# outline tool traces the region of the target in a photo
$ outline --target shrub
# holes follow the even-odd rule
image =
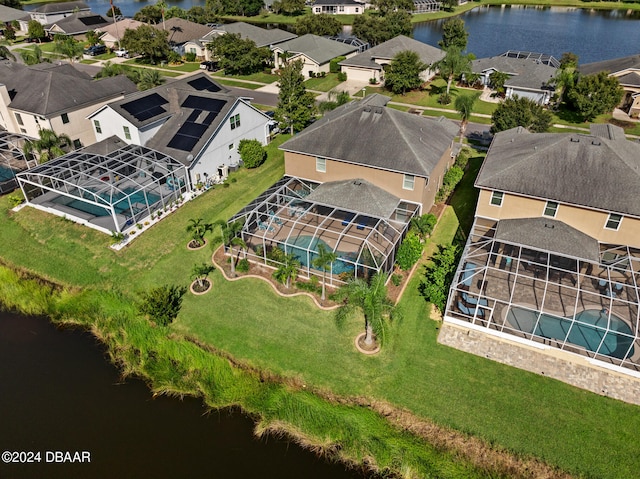
[[[296,288],[301,290],[310,292],[312,293],[321,294],[321,289],[317,284],[317,280],[315,284],[311,282],[297,281],[295,284]],[[316,276],[312,276],[313,279]]]
[[[423,249],[423,245],[418,236],[410,232],[405,238],[399,248],[396,257],[396,262],[401,269],[407,271],[420,259]]]
[[[339,72],[337,75],[337,79],[342,82],[347,80],[347,76],[346,72]]]
[[[425,300],[430,302],[436,306],[441,311],[445,310],[448,292],[454,276],[459,257],[459,248],[455,245],[439,245],[438,250],[432,257],[432,263],[425,268],[424,278],[420,285],[419,289]]]
[[[371,77],[369,80],[369,84],[374,85],[376,85],[378,82],[375,77]]]
[[[396,273],[391,276],[391,281],[393,285],[397,287],[398,286],[401,284],[403,276],[400,274],[399,274]]]
[[[340,73],[340,66],[338,63],[346,59],[346,57],[344,56],[340,56],[335,58],[330,61],[330,72],[333,73]]]
[[[166,285],[150,289],[152,290],[141,293],[141,301],[138,306],[141,313],[148,316],[150,319],[160,326],[168,326],[177,316],[181,307],[183,296],[187,290],[186,286]]]
[[[410,231],[417,235],[421,240],[425,240],[432,232],[437,222],[437,217],[432,214],[425,214],[418,217],[411,218],[411,227]]]
[[[445,173],[443,180],[443,185],[436,195],[436,199],[438,202],[445,201],[451,194],[464,175],[464,171],[459,167],[454,165]]]
[[[236,266],[236,271],[242,273],[246,273],[249,271],[250,265],[249,260],[245,258],[240,260],[239,260]]]
[[[255,168],[261,165],[266,160],[267,154],[264,148],[258,140],[254,139],[244,139],[240,140],[238,149],[242,160],[244,164],[247,168]]]
[[[443,105],[447,105],[451,103],[452,99],[450,94],[444,93],[442,94],[441,94],[438,100],[439,103]]]
[[[467,166],[469,159],[471,155],[471,151],[467,148],[463,148],[458,154],[455,161],[455,165],[463,170],[465,170]]]
[[[196,59],[196,53],[194,52],[187,52],[189,53],[185,53],[185,61],[190,62],[194,62]]]
[[[124,241],[125,237],[125,235],[121,232],[119,232],[113,231],[111,235],[112,239],[117,243]]]
[[[13,208],[21,204],[24,200],[21,196],[20,196],[16,194],[8,196],[8,202],[10,207]]]

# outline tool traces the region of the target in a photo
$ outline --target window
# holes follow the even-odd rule
[[[228,149],[231,150],[234,148],[234,144],[232,143],[233,144],[229,144]]]
[[[622,220],[622,215],[621,215],[610,213],[605,226],[606,229],[616,230],[616,232],[619,228]]]
[[[98,120],[94,120],[94,125],[96,133],[101,134],[102,132],[100,122]]]
[[[230,118],[230,122],[231,128],[232,130],[238,127],[240,127],[240,114],[236,114]]]
[[[27,131],[26,133],[26,129],[22,128],[20,128],[21,133],[26,135]]]
[[[321,8],[317,7],[316,6],[315,11],[316,13],[320,13],[321,12]]]
[[[62,122],[63,124],[67,124],[70,121],[67,113],[63,113],[61,116]]]
[[[403,185],[403,189],[408,190],[412,190],[414,189],[415,181],[415,176],[413,175],[404,174]]]
[[[326,172],[326,159],[324,158],[317,157],[316,160],[316,171],[319,172]]]
[[[503,197],[503,193],[501,192],[494,191],[491,197],[490,204],[496,206],[500,206],[502,205]]]
[[[124,133],[125,137],[127,140],[131,140],[131,135],[130,130],[128,126],[123,126]]]
[[[75,139],[74,141],[73,139],[73,145],[76,150],[81,148],[82,146],[82,144],[80,140],[79,139]]]
[[[558,203],[550,201],[547,201],[543,214],[545,216],[551,217],[555,217],[557,212],[558,207]]]
[[[355,9],[355,13],[359,13],[359,7],[356,7]]]
[[[344,5],[340,5],[339,7],[339,11],[342,12],[344,12]]]
[[[18,125],[23,126],[24,126],[23,120],[20,114],[19,113],[15,113],[15,115]]]

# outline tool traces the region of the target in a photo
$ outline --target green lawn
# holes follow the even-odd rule
[[[307,79],[304,83],[305,87],[309,90],[313,90],[318,91],[327,92],[335,88],[339,90],[339,86],[342,82],[337,78],[337,73],[329,73],[324,77],[320,77]]]
[[[259,83],[244,82],[218,77],[214,80],[223,85],[249,89],[254,90],[264,86],[263,84]]]
[[[248,75],[226,75],[224,71],[221,70],[212,74],[214,77],[219,78],[233,79],[242,80],[264,84],[270,84],[278,80],[278,76],[273,74],[264,72],[260,72]]]

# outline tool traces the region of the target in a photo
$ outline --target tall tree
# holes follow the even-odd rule
[[[600,72],[596,74],[580,76],[574,86],[568,93],[568,99],[572,106],[582,117],[584,121],[591,121],[598,115],[611,111],[620,104],[624,94],[623,88],[621,87],[617,78],[609,76],[606,72]]]
[[[441,77],[447,80],[447,85],[446,94],[449,95],[451,85],[454,79],[471,70],[471,58],[467,55],[463,55],[460,49],[456,46],[452,46],[447,49],[444,57],[439,61],[434,64],[439,71]]]
[[[215,222],[216,225],[220,227],[224,246],[229,249],[231,255],[230,268],[232,277],[236,277],[235,268],[236,259],[235,256],[235,246],[239,247],[242,249],[246,249],[247,245],[239,235],[244,226],[244,221],[239,220],[229,223],[221,220]]]
[[[0,58],[4,58],[14,60],[15,62],[16,58],[10,50],[4,45],[0,45]]]
[[[113,18],[114,13],[116,17],[122,16],[122,14],[121,10],[118,6],[114,5],[113,6],[109,8],[105,14],[105,16],[109,18]]]
[[[362,15],[357,15],[354,20],[352,30],[353,35],[367,42],[372,46],[377,45],[400,35],[411,36],[412,27],[410,14],[404,11],[391,12],[384,16]]]
[[[282,129],[288,128],[292,134],[305,128],[309,123],[315,112],[315,99],[313,95],[306,90],[302,73],[303,64],[302,59],[286,63],[280,70],[278,106],[275,112],[275,118],[280,124]]]
[[[468,33],[465,28],[464,20],[458,17],[454,17],[444,22],[443,27],[443,34],[442,39],[437,43],[442,49],[446,50],[450,47],[453,46],[457,47],[460,51],[464,51],[466,49],[468,40]]]
[[[20,54],[24,63],[27,65],[34,65],[39,63],[51,61],[49,59],[43,56],[43,51],[39,45],[35,45],[33,49],[25,50],[21,50]]]
[[[202,24],[211,23],[216,23],[219,19],[212,10],[212,9],[206,6],[204,7],[197,5],[187,10],[186,15],[186,19],[193,22]]]
[[[146,68],[141,71],[137,77],[136,85],[139,91],[143,91],[151,89],[163,84],[165,81],[165,79],[159,71],[155,69]],[[129,79],[133,79],[128,74]]]
[[[29,38],[38,40],[40,43],[46,36],[43,25],[36,20],[30,20],[28,23],[28,34],[27,32]]]
[[[297,277],[300,266],[300,262],[293,253],[285,253],[281,261],[281,263],[273,274],[274,278],[284,284],[287,289],[289,289],[293,280],[294,282]]]
[[[321,270],[323,272],[322,283],[322,287],[321,300],[325,301],[326,295],[326,274],[332,263],[337,260],[338,256],[336,253],[330,250],[323,244],[318,244],[317,249],[317,255],[312,261],[312,266],[317,269]]]
[[[158,5],[148,5],[143,7],[137,11],[133,18],[134,20],[146,23],[158,24],[162,21],[163,13],[161,9]]]
[[[332,15],[326,14],[320,14],[318,15],[306,15],[297,19],[294,27],[297,35],[314,34],[320,36],[331,36],[338,35],[342,30],[342,23]]]
[[[199,218],[195,219],[191,218],[187,227],[186,231],[192,233],[192,241],[196,243],[196,247],[202,246],[205,242],[205,236],[207,232],[213,232],[213,223],[206,223],[203,218]]]
[[[373,0],[372,2],[373,6],[377,8],[380,12],[380,15],[384,16],[390,13],[398,11],[404,11],[409,12],[414,9],[414,4],[412,0]]]
[[[58,135],[54,131],[47,129],[42,129],[38,131],[39,138],[35,140],[27,140],[23,147],[24,154],[28,157],[34,156],[38,158],[38,163],[44,163],[52,159],[65,154],[64,148],[71,148],[72,142],[68,135],[62,134]]]
[[[65,35],[56,35],[54,39],[54,52],[58,53],[69,59],[70,62],[72,62],[76,59],[82,56],[83,50],[84,49],[82,44],[76,41],[73,37]]]
[[[167,58],[171,51],[167,40],[169,32],[154,27],[150,25],[142,25],[135,29],[127,29],[124,34],[121,42],[123,47],[131,52],[135,52],[142,55],[150,62],[155,64]]]
[[[267,62],[271,57],[271,51],[267,48],[258,48],[253,40],[241,38],[239,34],[227,33],[213,39],[207,46],[213,56],[218,58],[220,68],[224,69],[225,73],[246,75],[259,72],[263,70]]]
[[[493,89],[500,94],[504,94],[504,87],[505,83],[509,80],[510,76],[508,73],[497,71],[495,71],[490,74],[489,79],[490,84]]]
[[[303,12],[305,7],[305,0],[275,0],[272,5],[272,10],[276,13],[282,13],[286,15],[294,15],[299,14]]]
[[[422,62],[415,51],[400,51],[392,60],[385,72],[385,87],[389,89],[396,94],[401,93],[403,96],[407,90],[412,90],[418,88],[423,82],[420,74],[429,67]]]
[[[543,132],[547,130],[551,124],[552,120],[552,116],[550,112],[534,101],[528,98],[515,96],[507,99],[500,103],[492,115],[492,121],[493,125],[491,129],[494,132],[502,131],[521,126],[526,128],[533,132]]]
[[[473,111],[474,105],[480,95],[480,92],[463,95],[458,95],[455,100],[454,105],[461,117],[460,128],[460,145],[462,146],[465,131],[470,118]]]
[[[85,35],[87,43],[91,45],[94,45],[99,43],[99,39],[100,35],[95,31],[93,30],[89,30]]]
[[[338,297],[347,301],[336,311],[336,321],[340,324],[357,311],[364,315],[365,325],[365,344],[372,348],[375,343],[374,334],[382,344],[384,340],[385,320],[397,318],[399,312],[387,295],[386,280],[388,275],[380,272],[373,275],[368,283],[363,279],[356,279],[351,281],[337,292]]]
[[[192,269],[192,278],[197,282],[199,287],[202,289],[204,288],[204,282],[211,273],[215,271],[215,267],[211,264],[207,263],[203,263],[199,264],[195,264]]]
[[[23,10],[21,0],[0,0],[0,5],[3,5],[12,8],[16,9]]]

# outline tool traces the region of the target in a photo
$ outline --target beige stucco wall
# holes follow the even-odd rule
[[[285,152],[285,174],[319,182],[337,181],[349,179],[362,178],[402,199],[421,204],[423,213],[428,212],[432,205],[438,189],[438,177],[441,184],[445,169],[451,161],[448,152],[443,157],[437,168],[433,172],[432,180],[427,182],[427,178],[416,176],[413,190],[403,189],[404,174],[326,159],[326,173],[316,171],[316,157],[295,153]]]
[[[610,212],[598,211],[564,204],[560,204],[554,219],[561,221],[579,230],[601,242],[640,247],[640,219],[631,217],[624,217],[617,231],[604,228]],[[476,216],[498,219],[508,219],[542,217],[547,201],[514,195],[504,194],[502,206],[498,207],[490,204],[492,190],[481,190],[478,201]]]

